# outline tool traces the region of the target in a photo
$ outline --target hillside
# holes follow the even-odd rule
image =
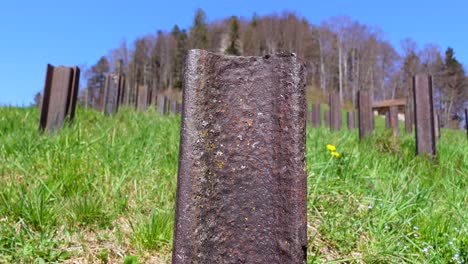
[[[75,123],[66,126],[55,134],[42,134],[37,131],[39,111],[35,108],[14,108],[2,107],[0,111],[0,263],[36,263],[55,262],[122,263],[125,258],[130,264],[134,255],[140,263],[169,263],[172,242],[178,151],[180,116],[161,116],[152,109],[146,112],[137,112],[129,108],[123,108],[112,118],[92,110],[78,108]],[[468,145],[465,131],[444,129],[438,145],[438,157],[414,157],[414,135],[405,135],[402,129],[400,139],[394,140],[384,128],[384,121],[377,118],[375,135],[365,142],[358,142],[357,130],[332,132],[325,128],[314,129],[308,126],[307,136],[309,263],[348,261],[370,263],[462,263],[467,261],[467,214]],[[335,158],[326,148],[327,143],[335,145],[341,157]]]

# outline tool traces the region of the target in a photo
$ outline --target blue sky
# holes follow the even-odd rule
[[[454,48],[458,61],[468,65],[468,0],[425,0],[396,0],[392,1],[366,0],[339,0],[301,1],[295,0],[281,1],[277,0],[189,1],[167,1],[135,0],[131,1],[113,0],[54,1],[50,0],[17,0],[0,3],[0,105],[27,105],[32,102],[34,94],[42,90],[47,62],[56,65],[92,65],[112,48],[117,47],[124,38],[130,45],[136,37],[155,32],[159,29],[170,30],[174,24],[187,29],[191,24],[195,10],[199,7],[206,11],[209,21],[235,15],[250,18],[255,11],[258,15],[264,15],[285,10],[292,11],[307,18],[310,22],[317,24],[333,16],[346,15],[365,24],[380,27],[385,33],[384,37],[399,49],[401,40],[410,37],[417,42],[419,48],[430,42],[439,44],[444,51],[447,46]]]

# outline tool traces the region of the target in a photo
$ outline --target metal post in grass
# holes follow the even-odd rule
[[[441,137],[440,128],[440,119],[438,114],[434,114],[434,121],[435,125],[434,123],[435,133],[436,139],[439,139]]]
[[[320,127],[321,125],[321,109],[320,104],[313,104],[312,107],[312,112],[311,110],[312,118],[312,125],[315,127]]]
[[[436,145],[435,126],[433,97],[432,86],[432,77],[426,74],[417,74],[413,79],[414,110],[415,119],[416,143],[416,154],[425,154],[436,155]]]
[[[385,126],[388,130],[389,129],[392,127],[391,124],[391,116],[390,109],[388,108],[385,114]]]
[[[409,105],[407,105],[405,109],[405,130],[407,134],[411,134],[412,132],[413,126],[412,117],[413,117],[411,109]]]
[[[362,90],[358,91],[358,112],[359,134],[359,138],[361,139],[368,136],[372,133],[373,127],[373,121],[372,102],[369,93],[369,91],[365,90]]]
[[[390,106],[389,109],[388,114],[389,112],[389,118],[390,126],[392,129],[393,136],[395,136],[395,137],[399,135],[399,131],[398,112],[398,106]]]
[[[330,127],[330,112],[328,111],[324,111],[324,121],[325,127]]]
[[[104,107],[103,112],[107,115],[111,115],[117,112],[119,104],[119,96],[121,92],[120,89],[120,75],[114,74],[108,74],[106,77],[105,85],[104,100]]]
[[[167,107],[168,109],[167,103],[168,105],[168,100],[166,96],[160,95],[156,98],[158,99],[157,108],[158,106],[158,111],[161,115],[165,115],[167,112]]]
[[[341,103],[339,93],[335,92],[333,92],[329,94],[329,103],[330,109],[329,113],[330,117],[330,126],[331,130],[335,130],[337,131],[341,129],[342,120],[341,113]]]
[[[355,129],[355,115],[354,111],[350,111],[348,112],[347,113],[347,126],[349,130]]]
[[[169,103],[170,101],[169,108],[169,112],[172,114],[176,114],[177,112],[177,101],[175,100],[170,100]]]
[[[39,129],[44,130],[55,131],[61,127],[66,118],[70,121],[74,119],[79,83],[79,79],[80,71],[78,67],[65,67],[63,66],[55,67],[49,64],[47,66],[45,82],[39,124]]]
[[[465,109],[465,126],[467,134],[467,139],[468,137],[468,109]]]
[[[304,67],[295,54],[280,54],[261,57],[245,57],[221,55],[200,50],[189,50],[185,60],[182,118],[177,185],[176,214],[172,263],[306,263],[307,239],[305,143],[306,109]]]

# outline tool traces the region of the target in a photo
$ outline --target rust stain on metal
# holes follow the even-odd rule
[[[186,58],[184,75],[183,108],[177,191],[176,219],[172,263],[306,263],[306,189],[305,144],[306,111],[304,69],[299,59],[293,54],[280,54],[262,57],[240,57],[215,54],[200,50],[190,50]]]
[[[373,127],[373,121],[372,104],[370,96],[368,91],[364,90],[360,90],[359,92],[358,90],[358,111],[359,115],[358,119],[359,127],[359,138],[361,139],[368,136],[372,133]]]
[[[414,110],[415,118],[416,144],[416,154],[425,154],[436,155],[436,146],[434,112],[432,86],[432,77],[426,74],[418,74],[413,79]]]

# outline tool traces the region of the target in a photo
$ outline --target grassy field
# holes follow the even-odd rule
[[[174,213],[180,116],[160,116],[153,110],[142,113],[124,108],[114,117],[107,117],[92,110],[79,109],[74,123],[53,134],[37,132],[39,111],[34,108],[2,108],[0,110],[0,263],[137,263],[166,263],[170,261]],[[468,142],[464,131],[442,130],[442,137],[438,143],[438,154],[436,158],[414,156],[414,135],[404,135],[394,140],[383,127],[384,122],[378,118],[376,132],[372,138],[360,143],[357,138],[357,131],[330,132],[326,128],[314,129],[308,128],[307,135],[309,240],[308,263],[406,263],[465,263],[468,257],[467,218]],[[327,143],[335,145],[341,157],[333,157],[326,148]]]

